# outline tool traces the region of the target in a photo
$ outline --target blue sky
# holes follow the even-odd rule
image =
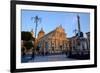
[[[67,35],[67,37],[71,37],[75,35],[74,34],[73,30],[76,29],[77,29],[77,15],[81,16],[80,17],[81,30],[84,34],[85,33],[90,31],[90,14],[88,13],[82,13],[68,12],[59,12],[47,11],[43,11],[29,10],[21,10],[21,31],[31,31],[33,29],[34,32],[35,30],[35,26],[36,26],[33,20],[31,20],[31,18],[36,16],[37,15],[40,19],[41,17],[41,21],[38,25],[37,29],[37,33],[39,32],[42,27],[46,34],[47,33],[48,33],[53,30],[60,25],[62,25],[63,29],[64,27],[65,32]]]

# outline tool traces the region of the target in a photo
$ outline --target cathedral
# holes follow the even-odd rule
[[[57,27],[55,28],[57,29],[55,29],[50,32],[46,34],[45,33],[42,27],[38,34],[38,36],[35,42],[35,48],[38,47],[40,53],[47,53],[51,54],[56,53],[62,53],[68,50],[69,45],[68,42],[67,35],[64,30],[62,26],[61,25]]]

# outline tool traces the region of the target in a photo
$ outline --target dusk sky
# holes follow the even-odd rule
[[[82,13],[68,12],[60,12],[46,11],[42,11],[28,10],[21,10],[21,31],[31,31],[33,28],[34,33],[35,32],[35,28],[36,24],[34,22],[34,18],[33,20],[30,18],[37,16],[42,19],[41,20],[41,21],[38,25],[37,29],[37,33],[39,32],[42,27],[43,29],[44,30],[46,34],[55,29],[60,25],[62,25],[63,29],[64,27],[65,32],[67,35],[67,37],[71,37],[74,36],[75,33],[72,31],[75,29],[77,29],[77,15],[81,16],[80,17],[80,20],[81,30],[83,33],[90,32],[90,14],[88,13]]]

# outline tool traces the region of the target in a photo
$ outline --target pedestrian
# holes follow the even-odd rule
[[[32,48],[32,59],[34,59],[34,50]]]

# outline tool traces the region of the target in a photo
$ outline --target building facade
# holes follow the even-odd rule
[[[40,53],[51,53],[49,54],[54,53],[62,53],[68,50],[69,49],[69,45],[67,37],[65,32],[63,28],[61,27],[63,26],[60,26],[58,27],[54,30],[52,31],[47,34],[44,34],[46,33],[42,30],[44,29],[41,29],[38,35],[37,41],[37,45],[39,48]]]
[[[70,51],[71,51],[73,55],[77,54],[81,54],[79,55],[84,54],[89,54],[90,50],[90,45],[89,47],[90,43],[89,39],[90,41],[90,35],[89,37],[90,32],[86,33],[87,36],[85,37],[83,36],[80,37],[76,35],[77,36],[74,36],[69,39],[70,43]],[[87,35],[87,34],[88,34],[89,35]]]

